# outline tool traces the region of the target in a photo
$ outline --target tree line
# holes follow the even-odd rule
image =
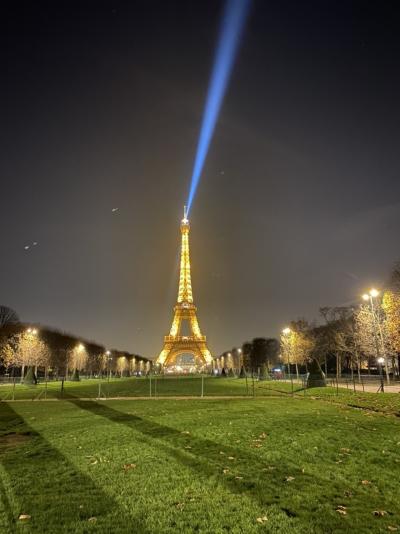
[[[279,352],[280,348],[279,341],[275,338],[267,338],[259,337],[249,341],[244,342],[240,348],[235,347],[222,353],[216,360],[216,364],[219,370],[222,375],[232,375],[239,374],[239,376],[243,376],[247,373],[257,374],[258,376],[265,377],[269,372],[272,367],[279,364]]]
[[[85,340],[80,337],[51,328],[20,323],[17,313],[6,306],[0,306],[0,373],[18,377],[25,381],[36,383],[38,374],[50,378],[61,378],[79,380],[80,374],[95,376],[107,374],[115,376],[127,376],[148,371],[150,367],[149,360],[139,355],[115,349],[106,350],[104,346],[95,342]]]
[[[387,284],[382,290],[372,289],[364,295],[362,302],[350,306],[330,307],[320,307],[321,324],[316,325],[302,319],[290,322],[289,326],[283,330],[280,338],[282,361],[288,366],[305,366],[311,361],[316,362],[326,374],[331,373],[339,377],[344,373],[361,378],[361,373],[370,373],[382,368],[389,383],[391,377],[399,377],[400,361],[400,262],[393,269]]]
[[[335,375],[338,379],[344,374],[361,379],[361,374],[376,373],[380,367],[386,375],[387,382],[392,377],[400,377],[400,262],[394,266],[387,283],[381,291],[373,289],[364,295],[362,301],[349,306],[320,307],[320,320],[319,324],[302,319],[292,320],[282,332],[279,340],[272,338],[256,338],[252,341],[243,343],[242,348],[233,348],[222,353],[216,360],[216,365],[222,375],[242,373],[246,371],[263,375],[270,371],[273,366],[282,366],[289,374],[293,373],[299,378],[300,374],[314,372]]]

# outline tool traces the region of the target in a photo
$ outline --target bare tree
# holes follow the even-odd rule
[[[312,329],[308,322],[303,319],[299,319],[299,320],[291,322],[289,327],[282,332],[280,341],[281,349],[281,355],[284,363],[289,366],[294,363],[296,370],[297,379],[299,379],[299,365],[305,365],[312,357],[314,346],[314,338],[312,334]]]
[[[391,353],[390,341],[390,336],[387,331],[388,324],[386,320],[385,313],[380,301],[373,308],[368,305],[360,305],[359,309],[355,312],[356,338],[360,348],[369,359],[383,357],[385,361],[385,366],[386,378],[389,384],[389,371],[387,363],[387,355]]]
[[[19,324],[20,321],[18,316],[16,312],[12,309],[6,306],[4,306],[0,305],[0,328],[3,328],[4,326],[13,325]]]
[[[24,331],[16,336],[14,341],[15,345],[12,364],[17,366],[21,366],[22,370],[21,375],[21,380],[23,380],[25,367],[32,367],[36,376],[37,372],[37,367],[42,366],[46,367],[50,359],[50,353],[47,344],[35,333],[28,331]]]
[[[393,268],[387,288],[383,295],[382,302],[382,307],[385,314],[384,324],[384,328],[387,339],[392,354],[392,366],[393,372],[396,372],[396,366],[397,368],[397,375],[400,376],[400,262],[397,262]],[[397,356],[397,366],[396,363],[396,354]]]
[[[355,322],[354,309],[351,307],[324,307],[319,310],[325,320],[324,331],[325,361],[327,356],[330,354],[334,355],[336,360],[336,378],[341,377],[342,368],[347,361],[346,367],[350,370],[353,377],[354,367],[357,366],[359,375],[361,364],[360,359],[361,355],[358,344],[355,331]]]

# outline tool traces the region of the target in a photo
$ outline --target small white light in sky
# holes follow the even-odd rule
[[[25,251],[26,250],[29,250],[30,246],[28,245],[24,246]]]
[[[39,243],[35,241],[31,244],[34,246],[37,246],[38,244]]]
[[[113,213],[118,211],[120,209],[118,208],[112,208],[112,211]]]

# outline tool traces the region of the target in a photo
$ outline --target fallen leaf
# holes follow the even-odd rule
[[[185,446],[185,449],[190,449],[193,447],[189,446]]]
[[[242,476],[235,476],[235,479],[240,480],[244,479],[243,478]]]
[[[31,519],[31,516],[28,514],[20,514],[18,518],[20,520],[27,520]]]
[[[398,527],[390,525],[387,527],[389,531],[397,531],[398,529]]]
[[[267,516],[264,516],[256,518],[256,521],[261,524],[268,521],[268,520]]]
[[[87,520],[90,522],[96,522],[97,520],[97,518],[93,516],[94,517],[91,517]]]
[[[230,471],[228,470],[230,469],[226,468],[224,469],[223,470],[223,474],[226,474]]]
[[[374,512],[373,510],[373,515],[376,516],[382,516],[387,515],[388,512],[384,510],[375,510]]]
[[[232,456],[229,456],[228,459],[229,460],[233,460],[236,459]]]
[[[188,431],[182,431],[181,434],[189,435],[191,433]]]
[[[286,483],[287,482],[290,482],[294,480],[296,478],[292,476],[289,476],[285,478]]]
[[[128,464],[124,464],[123,468],[126,472],[127,471],[131,469],[135,469],[137,467],[136,464],[132,463]]]
[[[368,480],[362,480],[361,483],[363,485],[369,485],[372,483]]]
[[[262,432],[259,437],[259,438],[263,439],[267,438],[267,434],[264,432]]]

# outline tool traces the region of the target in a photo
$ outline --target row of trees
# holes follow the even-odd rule
[[[360,378],[361,372],[368,372],[380,365],[385,369],[387,381],[390,375],[399,376],[400,360],[400,263],[394,268],[386,288],[382,291],[373,289],[363,296],[363,304],[345,307],[324,307],[319,310],[323,323],[316,325],[303,320],[292,321],[289,326],[282,331],[281,340],[281,352],[282,360],[289,368],[294,365],[298,374],[298,368],[313,360],[323,368],[326,373],[335,373],[339,378],[343,371],[352,375],[356,372]]]
[[[35,381],[38,371],[47,376],[70,378],[78,380],[80,372],[90,376],[108,373],[121,376],[128,376],[137,372],[146,372],[149,368],[150,362],[142,357],[128,352],[116,350],[106,350],[104,346],[96,343],[86,341],[78,337],[55,330],[19,323],[15,313],[12,321],[2,321],[4,307],[0,307],[0,371],[16,376],[21,376],[21,380],[28,375],[28,381]]]
[[[216,359],[216,364],[223,374],[230,374],[239,373],[243,375],[247,370],[253,373],[260,373],[264,376],[271,367],[279,363],[279,341],[274,338],[260,338],[255,338],[250,342],[245,342],[241,348],[233,348],[229,351],[225,351],[220,357]]]

